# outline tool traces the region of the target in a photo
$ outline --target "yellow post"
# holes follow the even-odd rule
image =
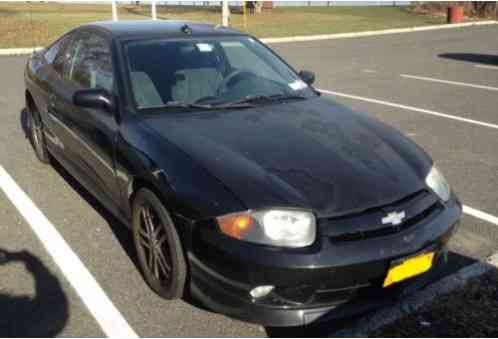
[[[244,29],[247,29],[247,24],[246,7],[246,1],[243,1],[242,6],[243,4],[243,23]]]

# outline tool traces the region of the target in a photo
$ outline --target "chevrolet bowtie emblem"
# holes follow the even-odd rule
[[[398,225],[402,223],[402,221],[405,217],[406,216],[405,211],[400,211],[402,212],[391,212],[387,214],[387,216],[382,218],[382,224],[391,224],[394,226]]]

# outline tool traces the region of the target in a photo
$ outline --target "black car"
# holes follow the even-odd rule
[[[157,294],[170,300],[189,293],[214,310],[236,318],[271,326],[300,325],[353,314],[400,296],[420,286],[444,261],[445,245],[459,224],[461,205],[428,155],[404,135],[364,113],[357,113],[324,97],[312,87],[314,73],[307,71],[297,72],[257,39],[234,30],[213,25],[181,21],[98,22],[74,29],[29,59],[25,72],[26,106],[29,114],[30,138],[38,159],[47,164],[53,157],[122,222],[131,228],[144,279]]]

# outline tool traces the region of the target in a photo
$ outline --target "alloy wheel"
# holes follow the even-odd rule
[[[43,147],[42,142],[43,138],[42,134],[42,130],[40,125],[36,118],[34,116],[32,112],[31,115],[31,120],[30,127],[32,135],[32,140],[35,151],[39,154],[43,153],[41,148]]]
[[[140,226],[138,232],[138,244],[142,247],[147,268],[154,278],[164,286],[170,285],[172,275],[170,251],[166,232],[163,224],[151,206],[147,205],[141,208],[140,213]]]

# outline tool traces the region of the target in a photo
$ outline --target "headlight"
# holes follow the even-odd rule
[[[216,218],[221,232],[231,237],[246,241],[274,246],[289,247],[295,248],[309,246],[314,242],[316,234],[316,221],[314,216],[311,212],[298,210],[286,209],[270,209],[272,210],[250,211],[230,214]]]
[[[428,186],[446,203],[450,198],[451,193],[449,184],[446,180],[443,175],[436,166],[433,166],[427,176],[425,181]]]

